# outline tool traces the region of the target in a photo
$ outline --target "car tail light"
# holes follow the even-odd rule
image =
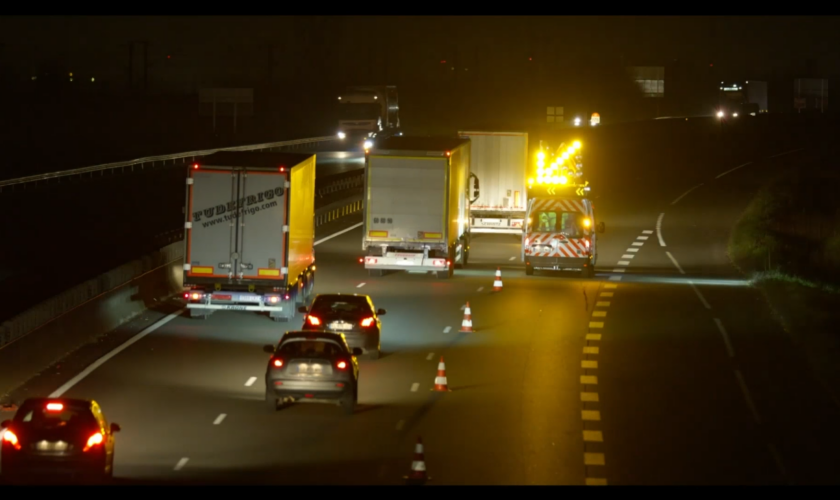
[[[361,321],[361,326],[364,327],[369,327],[374,323],[374,319],[373,317],[369,317],[364,319]]]
[[[63,404],[59,403],[49,403],[45,406],[47,410],[53,412],[58,412],[62,411],[64,407]]]
[[[83,450],[85,452],[89,451],[93,448],[103,443],[103,435],[98,432],[89,437],[87,441],[86,445]]]
[[[21,446],[17,437],[11,430],[5,430],[3,437],[3,443],[8,443],[12,446],[17,450],[21,450]]]
[[[309,315],[307,316],[307,320],[311,326],[318,326],[322,325],[320,319],[314,316]]]
[[[343,370],[347,368],[348,364],[348,363],[342,360],[342,361],[337,362],[337,364],[336,365],[338,369]]]
[[[283,366],[283,360],[278,358],[274,358],[272,364],[273,366],[279,368]]]

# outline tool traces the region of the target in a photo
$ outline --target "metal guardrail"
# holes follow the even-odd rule
[[[102,174],[106,171],[138,167],[145,168],[145,164],[150,164],[154,167],[157,163],[165,164],[171,161],[174,165],[179,159],[182,164],[188,157],[191,161],[198,157],[206,156],[221,151],[255,151],[291,148],[298,148],[313,144],[341,140],[336,136],[319,137],[259,144],[212,149],[148,157],[125,161],[92,166],[63,171],[47,173],[0,181],[0,193],[5,189],[13,188],[23,185],[88,174],[92,176],[96,173]]]

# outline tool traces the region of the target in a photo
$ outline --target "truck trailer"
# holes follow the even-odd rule
[[[422,274],[433,272],[440,278],[445,279],[453,277],[455,266],[466,266],[469,258],[470,229],[470,198],[468,194],[470,159],[470,139],[396,136],[379,141],[373,149],[366,153],[365,166],[365,194],[362,249],[364,253],[364,264],[371,276],[382,276],[385,271],[398,270]]]
[[[471,140],[470,153],[470,175],[476,178],[478,198],[470,207],[471,221],[470,233],[504,233],[517,235],[521,234],[526,208],[526,180],[528,165],[528,134],[524,132],[503,132],[466,131],[458,133],[460,137]]]
[[[204,157],[191,166],[186,182],[187,192],[185,231],[184,294],[191,317],[204,318],[216,310],[229,310],[265,312],[276,321],[288,321],[295,317],[298,306],[305,305],[312,292],[315,277],[314,234],[314,194],[316,159],[314,154],[246,152],[218,152]]]

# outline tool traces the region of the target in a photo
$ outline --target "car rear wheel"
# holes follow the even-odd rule
[[[266,388],[265,397],[265,408],[271,412],[276,412],[278,408],[278,402],[277,397],[273,394],[269,388]]]
[[[351,415],[355,412],[355,408],[357,401],[357,390],[354,386],[353,390],[343,397],[341,401],[341,406],[345,414]]]

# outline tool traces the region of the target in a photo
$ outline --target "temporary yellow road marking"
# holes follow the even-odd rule
[[[596,346],[585,346],[583,349],[583,353],[586,354],[599,354],[599,348]]]
[[[605,486],[608,484],[607,483],[606,479],[602,478],[586,478],[586,485],[589,486]]]
[[[590,322],[589,324],[589,328],[603,328],[604,323],[602,322]]]
[[[583,437],[584,441],[593,442],[603,442],[603,436],[601,431],[585,430],[583,432]]]
[[[598,363],[597,361],[589,360],[584,360],[581,362],[582,368],[587,369],[597,369],[598,367]]]
[[[585,392],[581,392],[581,401],[584,402],[599,402],[599,397],[598,393]]]
[[[601,465],[601,466],[605,465],[605,459],[603,453],[584,453],[584,459],[585,465]]]
[[[594,311],[593,313],[593,317],[605,317],[607,314],[607,312],[605,311]]]
[[[597,385],[597,377],[595,376],[588,376],[584,375],[579,378],[581,379],[580,380],[581,384],[588,385]]]
[[[599,411],[586,410],[582,410],[582,419],[585,421],[599,421],[601,420]]]
[[[596,341],[600,341],[602,336],[601,334],[590,333],[586,333],[586,340]]]
[[[596,307],[609,307],[611,303],[608,301],[599,301],[596,303]]]

